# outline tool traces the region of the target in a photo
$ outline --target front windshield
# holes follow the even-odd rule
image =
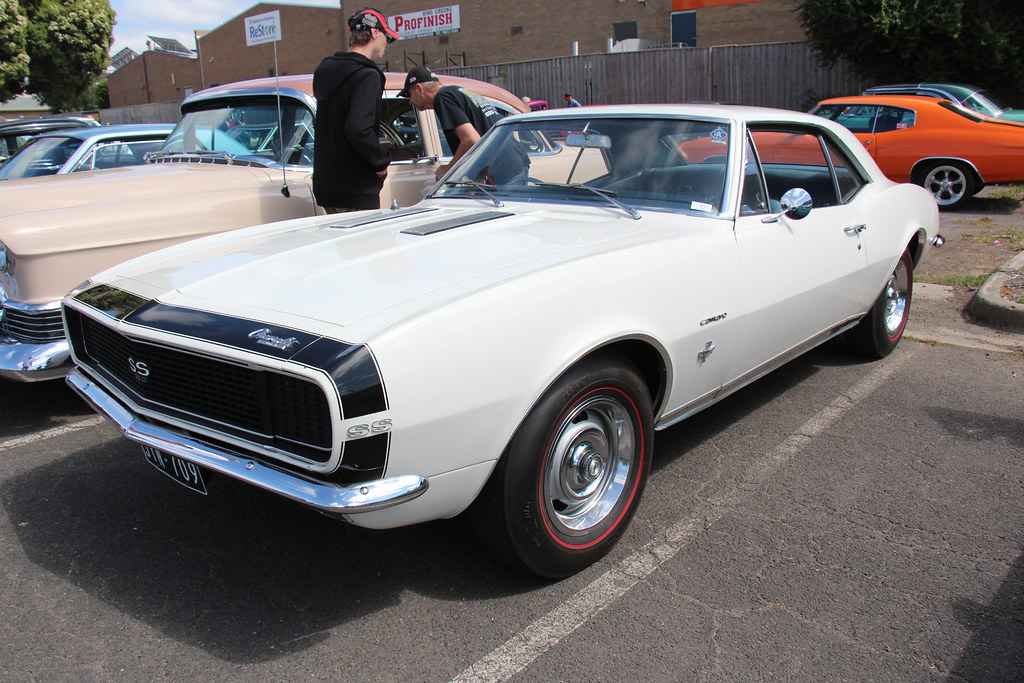
[[[497,200],[586,202],[608,205],[609,197],[629,207],[691,211],[706,215],[720,213],[723,202],[730,133],[726,122],[669,118],[610,118],[582,116],[578,118],[508,121],[496,126],[447,176],[431,197],[480,197],[484,189]]]
[[[997,116],[1009,108],[989,94],[983,91],[980,91],[973,94],[962,102],[963,105],[980,113],[990,116]]]
[[[257,101],[230,104],[222,103],[211,108],[187,113],[163,144],[158,154],[221,152],[236,156],[254,156],[278,163],[299,164],[311,163],[313,142],[313,115],[307,108],[291,100],[281,100],[281,114],[284,136],[279,136],[277,103],[272,99],[263,98]]]
[[[0,168],[0,180],[36,177],[56,174],[74,153],[82,143],[80,139],[63,137],[43,137],[33,139],[23,147]]]

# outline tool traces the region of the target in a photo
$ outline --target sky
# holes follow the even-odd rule
[[[140,53],[146,49],[147,36],[174,38],[190,49],[195,49],[194,30],[214,30],[236,16],[259,4],[259,0],[111,0],[111,5],[116,13],[116,23],[113,30],[114,42],[111,48],[111,56],[127,46]],[[339,0],[272,0],[278,4],[291,4],[324,7],[339,7]]]

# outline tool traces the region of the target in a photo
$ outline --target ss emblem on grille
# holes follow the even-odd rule
[[[131,371],[139,381],[146,381],[146,379],[150,374],[150,370],[147,363],[142,361],[138,361],[129,356],[128,361],[129,367]]]

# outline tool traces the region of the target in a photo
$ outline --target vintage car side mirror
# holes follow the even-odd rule
[[[771,214],[762,218],[762,222],[767,223],[772,223],[777,222],[780,217],[784,215],[795,220],[799,220],[804,218],[810,213],[813,203],[812,197],[807,191],[802,188],[792,188],[783,194],[779,203],[782,210]]]

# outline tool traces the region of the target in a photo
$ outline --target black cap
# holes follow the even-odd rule
[[[410,70],[407,75],[403,89],[399,93],[399,97],[409,97],[409,91],[412,86],[416,84],[432,81],[440,81],[439,77],[427,67],[423,66],[417,66]]]
[[[348,26],[351,31],[362,30],[377,29],[384,32],[389,43],[401,38],[399,34],[391,29],[387,24],[387,20],[381,12],[373,8],[364,8],[351,16],[348,20]]]

